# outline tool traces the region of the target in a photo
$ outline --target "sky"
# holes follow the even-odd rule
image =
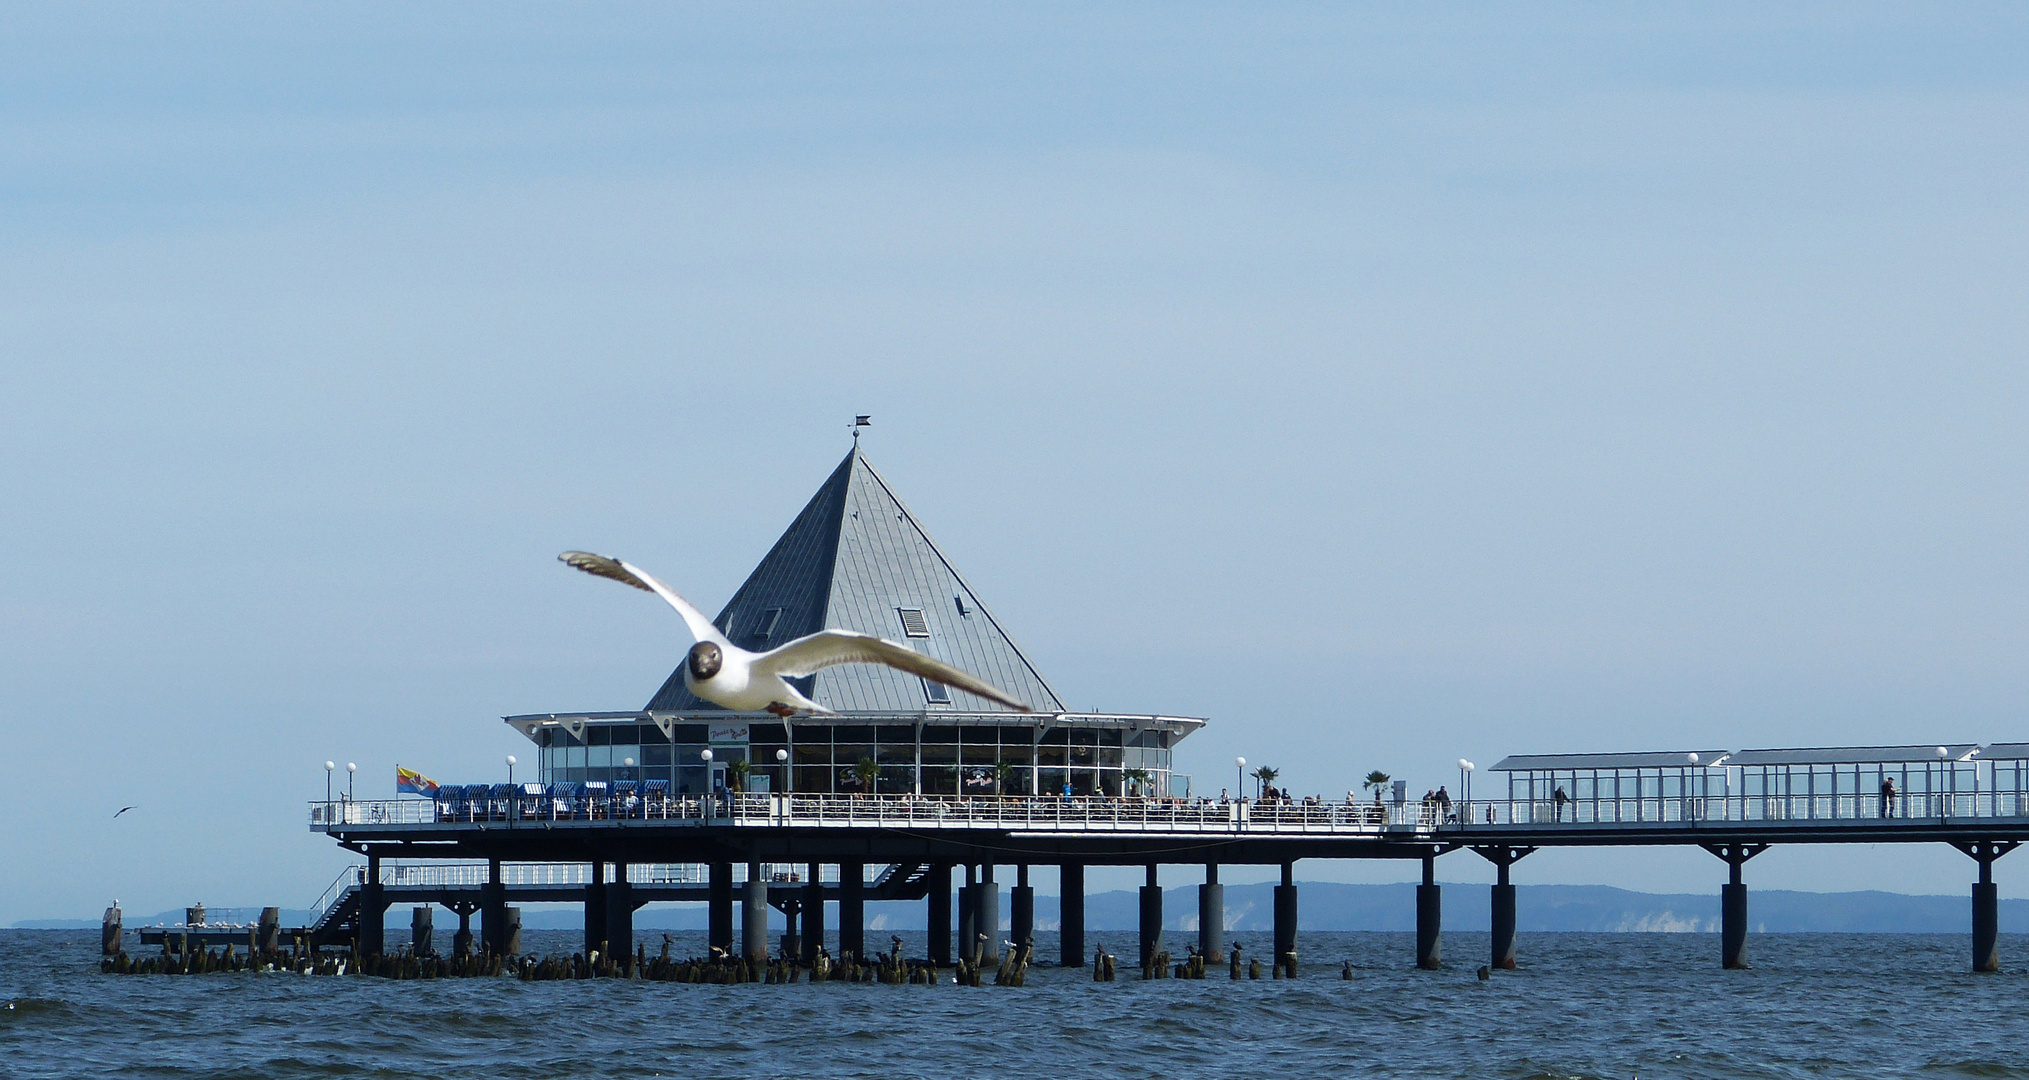
[[[396,762],[450,782],[504,779],[504,755],[534,756],[501,715],[640,707],[687,647],[680,622],[556,564],[566,547],[623,554],[716,611],[846,451],[851,416],[872,414],[864,449],[1072,707],[1208,717],[1176,757],[1203,789],[1228,784],[1235,755],[1278,767],[1292,791],[1339,794],[1377,767],[1425,789],[1510,753],[2027,740],[2029,302],[2029,12],[2003,5],[466,5],[0,7],[0,643],[1,922],[208,903],[306,905],[351,859],[305,828],[329,760],[357,762],[360,796],[388,797]],[[1974,865],[1946,848],[1794,848],[1750,863],[1750,886],[1964,893]],[[1515,879],[1715,893],[1725,866],[1695,849],[1538,853]],[[1407,880],[1413,864],[1304,864],[1304,878]],[[1439,863],[1446,880],[1491,880],[1489,866],[1464,853]],[[2000,862],[2002,893],[2029,897],[2029,863]]]

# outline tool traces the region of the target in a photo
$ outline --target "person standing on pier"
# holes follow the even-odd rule
[[[1553,790],[1553,821],[1560,822],[1563,809],[1569,800],[1567,793],[1560,785]]]
[[[1891,817],[1896,791],[1892,777],[1884,777],[1880,789],[1880,803],[1879,816],[1884,819]]]

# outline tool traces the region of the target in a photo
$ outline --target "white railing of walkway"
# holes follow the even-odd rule
[[[383,886],[474,888],[487,883],[489,870],[485,862],[386,862],[381,863],[379,879]],[[521,887],[571,887],[588,885],[593,878],[590,863],[501,863],[501,883]],[[708,864],[629,864],[627,877],[631,885],[706,885],[709,880]],[[314,922],[349,889],[367,882],[368,867],[362,863],[345,868],[311,907]],[[808,880],[807,863],[763,863],[761,869],[764,879],[772,883],[801,884]],[[839,879],[836,864],[819,864],[819,883],[836,885]],[[863,881],[872,886],[888,869],[886,865],[865,865]],[[734,863],[732,881],[737,888],[747,881],[747,864]]]
[[[1933,825],[1942,820],[1996,820],[2029,818],[2029,793],[2003,791],[1972,794],[1900,794],[1884,799],[1879,794],[1716,796],[1510,800],[1480,800],[1453,804],[1441,813],[1447,824],[1556,826],[1679,823],[1729,823],[1799,825],[1824,824]]]
[[[564,798],[507,799],[482,808],[467,804],[452,813],[441,803],[423,799],[319,802],[310,805],[310,827],[325,830],[349,825],[410,825],[577,821],[645,821],[747,826],[977,828],[1038,831],[1220,832],[1362,834],[1394,829],[1428,830],[1438,823],[1442,812],[1436,803],[1266,802],[1089,797],[889,796],[752,794],[721,797],[664,799]]]

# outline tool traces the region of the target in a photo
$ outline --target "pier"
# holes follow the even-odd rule
[[[1518,965],[1515,873],[1531,853],[1553,847],[1697,846],[1723,862],[1721,965],[1748,964],[1749,862],[1776,844],[1947,843],[1972,858],[1972,968],[1998,968],[1995,862],[2029,837],[2029,743],[1513,755],[1489,769],[1475,798],[1473,766],[1461,759],[1458,789],[1411,801],[1401,781],[1368,799],[1211,796],[1175,767],[1174,748],[1208,723],[1200,717],[1072,711],[856,447],[834,470],[711,624],[726,641],[757,652],[828,629],[868,634],[954,662],[1003,694],[992,701],[880,663],[839,664],[794,681],[823,711],[736,712],[696,696],[680,663],[640,710],[513,715],[501,719],[534,747],[535,782],[510,783],[438,785],[413,772],[402,782],[430,797],[357,800],[333,787],[308,809],[308,826],[365,859],[335,883],[300,936],[311,949],[340,944],[361,959],[388,955],[384,917],[393,904],[414,904],[413,941],[426,942],[439,906],[459,917],[458,948],[497,958],[517,953],[518,904],[562,901],[583,905],[585,955],[626,956],[634,950],[633,913],[644,903],[684,899],[706,903],[709,947],[758,971],[771,954],[806,963],[828,952],[865,962],[867,901],[922,900],[930,929],[926,963],[977,973],[1032,938],[1035,872],[1055,870],[1061,898],[1061,966],[1088,964],[1083,897],[1088,866],[1140,868],[1138,966],[1166,971],[1162,874],[1201,871],[1196,972],[1226,960],[1222,866],[1274,868],[1272,972],[1283,978],[1300,971],[1298,863],[1307,860],[1403,860],[1417,863],[1415,967],[1443,967],[1440,858],[1466,851],[1494,865],[1489,972]],[[768,909],[783,911],[790,932],[768,941]]]
[[[631,949],[631,911],[654,900],[699,900],[710,906],[711,945],[733,951],[735,896],[742,915],[741,953],[767,955],[765,908],[789,912],[806,955],[822,937],[827,906],[839,951],[863,955],[866,899],[926,901],[933,963],[997,959],[1002,895],[995,868],[1013,867],[1010,940],[1021,942],[1033,931],[1033,869],[1056,867],[1063,900],[1062,965],[1086,964],[1081,901],[1086,866],[1142,867],[1139,959],[1144,967],[1163,951],[1163,867],[1201,868],[1199,949],[1212,962],[1223,962],[1221,865],[1276,866],[1274,964],[1298,954],[1296,862],[1317,859],[1412,859],[1421,865],[1414,964],[1442,966],[1442,899],[1434,868],[1441,857],[1466,850],[1494,864],[1491,968],[1516,966],[1514,867],[1531,852],[1551,847],[1697,846],[1723,861],[1721,958],[1727,968],[1748,963],[1747,863],[1777,843],[1946,843],[1972,857],[1972,967],[1998,968],[1993,863],[2029,837],[2029,743],[1510,757],[1490,769],[1498,797],[1340,802],[1129,797],[738,794],[672,797],[662,786],[622,781],[600,786],[525,784],[452,789],[440,799],[313,802],[309,826],[368,858],[353,882],[334,892],[319,933],[354,933],[363,952],[380,952],[377,915],[394,903],[422,901],[492,912],[505,928],[507,900],[582,902],[586,910],[587,948]],[[954,870],[960,874],[955,925],[949,896]]]

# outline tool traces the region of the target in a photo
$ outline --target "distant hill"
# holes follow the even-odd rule
[[[1908,895],[1874,891],[1829,893],[1759,890],[1750,892],[1750,927],[1755,932],[1968,933],[1969,896]],[[1718,889],[1708,894],[1651,894],[1604,886],[1522,885],[1517,888],[1518,928],[1524,932],[1717,932],[1720,918]],[[1410,931],[1414,929],[1414,885],[1369,885],[1311,882],[1300,884],[1300,923],[1305,929],[1323,931]],[[1227,885],[1226,916],[1230,930],[1255,932],[1273,929],[1271,885]],[[1449,884],[1444,889],[1444,925],[1447,930],[1484,931],[1489,928],[1490,893],[1487,885]],[[1087,896],[1087,927],[1095,932],[1133,931],[1138,925],[1138,897],[1125,889]],[[636,916],[637,929],[705,929],[703,904],[644,907]],[[868,903],[869,930],[920,930],[926,926],[923,903]],[[1196,885],[1165,890],[1166,929],[1196,930]],[[529,929],[566,929],[582,926],[582,912],[570,906],[525,909],[522,923]],[[2029,933],[2029,900],[2003,899],[1999,911],[2002,932]],[[22,920],[15,929],[92,929],[100,924],[95,918]],[[1036,899],[1038,930],[1058,929],[1057,898],[1039,895]],[[253,922],[260,908],[208,908],[212,922]],[[181,922],[182,909],[143,916],[127,914],[127,927]],[[398,906],[389,910],[389,925],[406,932],[409,916]],[[282,915],[285,926],[303,925],[311,913],[288,908]],[[438,925],[453,917],[441,912]],[[1003,895],[1002,920],[1009,911]]]

